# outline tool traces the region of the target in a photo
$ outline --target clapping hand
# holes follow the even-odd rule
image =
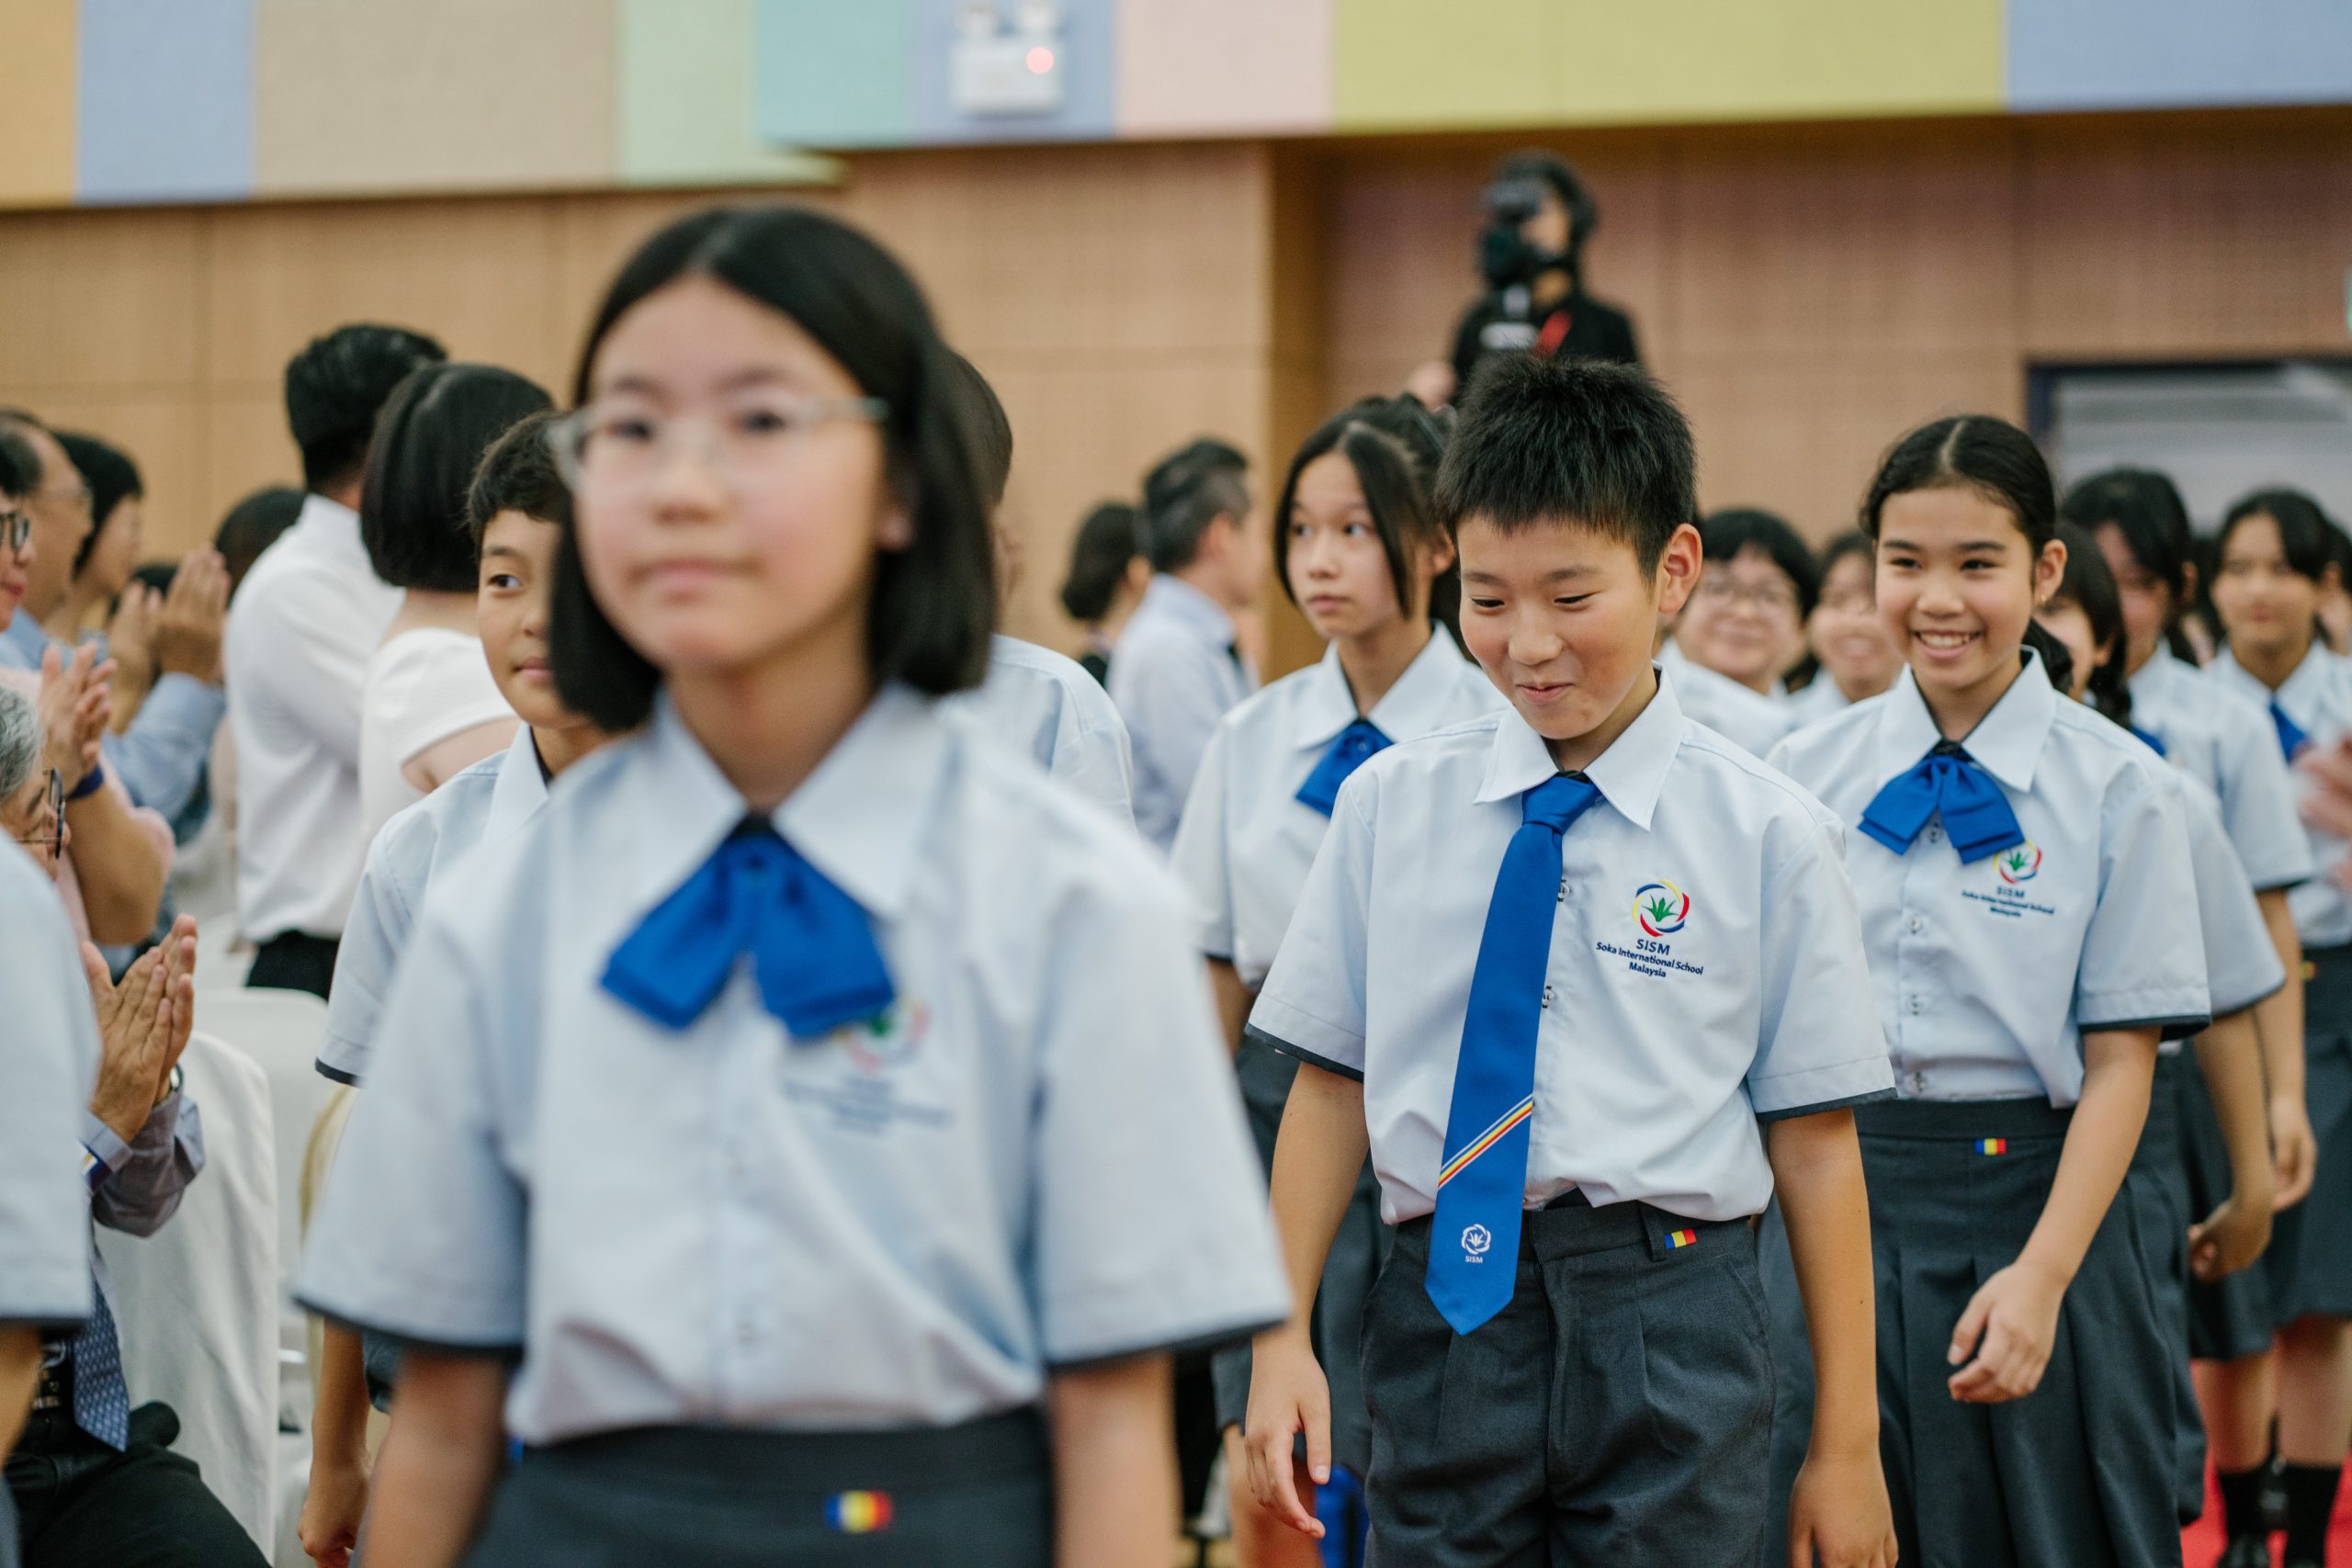
[[[69,796],[99,763],[101,739],[111,721],[112,705],[108,683],[114,669],[112,661],[97,662],[95,649],[85,644],[66,660],[53,645],[43,652],[38,710],[44,728],[43,765],[59,773]]]
[[[99,1026],[101,1060],[91,1111],[127,1145],[134,1141],[156,1107],[168,1094],[173,1072],[193,1032],[193,979],[196,964],[196,922],[183,914],[164,942],[134,961],[119,984],[111,980],[105,959],[93,945],[83,944],[82,960]]]

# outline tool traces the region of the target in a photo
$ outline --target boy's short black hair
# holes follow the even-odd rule
[[[369,451],[360,505],[360,536],[377,576],[396,588],[472,593],[479,579],[474,540],[466,525],[469,489],[486,449],[523,417],[552,406],[546,390],[511,370],[478,364],[434,364],[418,368],[398,387],[384,406]]]
[[[1631,545],[1644,571],[1653,570],[1675,530],[1696,520],[1695,457],[1688,420],[1664,389],[1639,367],[1511,353],[1491,355],[1475,374],[1438,473],[1434,497],[1441,523],[1455,536],[1464,520],[1480,519],[1508,533],[1544,523],[1568,523],[1600,531]]]
[[[993,388],[967,356],[951,349],[947,356],[955,392],[969,423],[979,492],[992,513],[1002,506],[1013,457],[1014,438],[1008,414]]]
[[[255,561],[299,517],[306,502],[303,491],[277,485],[254,491],[236,502],[224,516],[214,535],[213,548],[221,556],[230,576],[232,597]]]
[[[484,454],[469,491],[465,518],[478,556],[487,526],[499,513],[511,511],[568,528],[572,523],[571,494],[555,461],[549,435],[561,416],[551,408],[526,415],[498,438]]]
[[[1204,535],[1218,516],[1244,519],[1250,508],[1247,457],[1232,445],[1214,437],[1199,437],[1157,463],[1144,479],[1142,512],[1146,553],[1155,572],[1181,571],[1197,558]]]
[[[435,338],[404,328],[358,322],[342,327],[312,341],[288,364],[284,377],[284,400],[291,435],[300,452],[306,489],[321,492],[340,488],[360,476],[378,416],[394,388],[419,366],[445,361],[447,353]]]

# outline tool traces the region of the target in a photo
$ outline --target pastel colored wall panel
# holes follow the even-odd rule
[[[2011,105],[2019,109],[2099,108],[2352,101],[2352,6],[2336,0],[2009,0],[2008,85]]]
[[[915,140],[914,44],[917,0],[754,0],[752,119],[757,137],[773,144],[833,148],[901,145]]]
[[[1117,115],[1119,134],[1136,137],[1315,132],[1329,128],[1332,112],[1332,0],[1194,0],[1181,6],[1163,0],[1123,0],[1117,15]]]
[[[2003,107],[2003,0],[1678,0],[1672,6],[1623,5],[1622,0],[1556,0],[1552,111],[1562,123],[1660,122],[1994,112]]]
[[[1524,124],[1550,118],[1555,93],[1556,61],[1564,43],[1556,0],[1477,0],[1465,4],[1430,0],[1330,0],[1334,38],[1333,116],[1335,130],[1349,130]]]
[[[1059,0],[1061,17],[1058,37],[1064,95],[1060,107],[1043,114],[971,115],[954,107],[951,86],[952,54],[964,14],[974,0],[914,0],[913,73],[916,141],[926,143],[1107,140],[1115,133],[1117,0]],[[1020,0],[987,0],[1000,15],[1010,16]]]
[[[258,0],[256,51],[256,188],[265,195],[402,192],[579,186],[609,182],[615,159],[612,6],[574,0]]]
[[[83,0],[80,14],[76,187],[82,201],[127,202],[232,199],[247,195],[253,185],[254,0]]]
[[[0,38],[6,38],[6,87],[0,95],[0,206],[45,206],[71,201],[74,190],[77,27],[75,0],[0,0]]]
[[[717,184],[739,181],[799,182],[828,177],[834,170],[830,162],[764,143],[754,132],[752,106],[753,69],[752,0],[616,0],[617,171],[623,181],[643,184]]]

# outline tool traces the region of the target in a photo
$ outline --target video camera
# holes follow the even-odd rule
[[[1542,273],[1566,264],[1565,254],[1547,252],[1529,243],[1521,231],[1526,221],[1536,214],[1550,189],[1542,178],[1509,177],[1496,180],[1482,193],[1488,223],[1478,238],[1480,271],[1491,288],[1498,293],[1525,289]]]

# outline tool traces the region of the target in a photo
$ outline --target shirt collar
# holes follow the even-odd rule
[[[2179,659],[2160,640],[2150,659],[2130,676],[2127,684],[2135,699],[2145,697],[2152,699],[2184,674],[2194,673],[2190,667]]]
[[[0,628],[0,640],[23,660],[27,669],[38,671],[49,640],[46,632],[28,613],[20,608],[16,610],[4,630]]]
[[[1220,649],[1234,643],[1237,629],[1231,615],[1203,591],[1177,577],[1164,572],[1153,575],[1137,607],[1137,614],[1148,613],[1173,620],[1214,641]]]
[[[1611,806],[1638,828],[1648,829],[1668,773],[1689,728],[1668,673],[1660,670],[1657,693],[1623,732],[1583,772]],[[1481,804],[1516,797],[1560,773],[1544,739],[1512,709],[1499,716],[1485,777],[1475,799]]]
[[[1961,742],[1970,757],[2001,783],[2019,791],[2030,789],[2041,751],[2057,714],[2059,698],[2037,653],[2028,649],[2023,669],[1990,711]],[[1944,739],[1906,663],[1878,710],[1878,783],[1883,784],[1913,767]]]
[[[503,756],[494,783],[484,833],[485,842],[499,840],[537,813],[548,798],[548,785],[530,725],[519,725],[515,738]]]
[[[1438,728],[1465,662],[1449,632],[1434,626],[1430,639],[1365,716],[1393,742],[1417,738]],[[1324,746],[1360,716],[1333,643],[1304,680],[1293,730],[1294,743],[1303,750]]]
[[[336,553],[353,556],[364,562],[368,559],[357,512],[316,491],[305,495],[303,505],[294,525],[304,536]]]
[[[2267,706],[2275,700],[2300,699],[2301,690],[2322,677],[2335,656],[2315,637],[2302,660],[2275,692],[2238,662],[2226,646],[2218,651],[2210,669],[2216,671],[2255,701],[2257,705]]]
[[[808,861],[878,919],[893,919],[902,911],[914,880],[921,831],[948,767],[949,737],[933,704],[908,688],[893,684],[882,690],[814,771],[770,817],[775,829]],[[635,815],[639,829],[638,899],[648,909],[685,881],[750,813],[748,806],[683,724],[665,691],[661,696],[647,737]]]

